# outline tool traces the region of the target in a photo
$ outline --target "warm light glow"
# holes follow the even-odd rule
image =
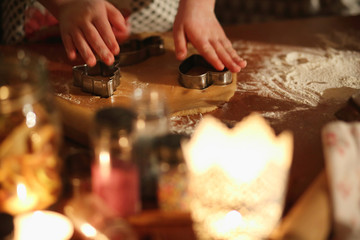
[[[17,240],[50,240],[67,240],[71,238],[74,230],[70,220],[63,215],[55,212],[47,211],[37,211],[30,213],[16,216],[14,222],[15,226],[14,239]]]
[[[31,128],[35,126],[36,124],[37,117],[35,112],[34,111],[32,104],[24,104],[23,108],[22,109],[23,112],[26,117],[26,123],[27,127]]]
[[[225,217],[225,222],[226,220],[227,224],[232,225],[230,224],[235,223],[237,225],[241,223],[242,221],[242,217],[241,213],[235,210],[231,210],[233,211],[228,212]]]
[[[17,193],[18,197],[21,201],[25,201],[27,196],[27,192],[26,187],[23,183],[19,183],[18,185],[17,183]]]
[[[138,118],[136,122],[136,128],[140,130],[141,130],[145,128],[145,124],[146,124],[144,119]]]
[[[119,141],[119,145],[124,148],[130,147],[129,146],[129,142],[128,138],[123,136],[124,137],[120,137]]]
[[[0,99],[5,99],[9,98],[10,92],[8,87],[7,86],[4,86],[0,87]]]
[[[232,232],[236,232],[238,228],[243,226],[244,224],[242,217],[242,216],[238,211],[234,210],[232,210],[222,217],[220,217],[212,223],[212,228],[216,231],[218,235],[224,235],[222,236],[231,235]]]
[[[257,115],[254,115],[239,123],[232,129],[230,129],[218,120],[212,117],[205,117],[196,130],[190,144],[188,144],[187,155],[189,165],[195,172],[204,173],[212,167],[219,167],[230,176],[239,183],[249,182],[259,177],[269,161],[283,165],[289,166],[292,152],[292,142],[288,143],[288,139],[291,139],[291,133],[285,132],[276,138],[273,131],[267,124],[265,120]]]
[[[25,212],[32,210],[37,206],[39,199],[40,198],[29,189],[27,187],[24,183],[17,183],[16,188],[17,194],[13,196],[7,201],[6,200],[3,204],[3,208],[12,213],[13,214],[17,214]]]
[[[283,208],[289,170],[292,158],[293,145],[292,134],[286,131],[277,136],[273,130],[262,116],[258,114],[251,114],[236,125],[231,129],[217,119],[209,115],[203,118],[195,130],[190,140],[182,144],[183,152],[190,173],[189,189],[191,199],[190,208],[196,233],[200,239],[262,239],[267,237],[281,218]]]
[[[99,158],[100,158],[99,161],[101,166],[106,166],[110,165],[110,155],[108,151],[102,151],[101,153],[100,151]]]
[[[160,101],[161,101],[159,92],[155,91],[151,91],[153,92],[150,92],[150,103],[158,105]]]
[[[36,124],[36,114],[33,112],[28,112],[26,115],[26,125],[30,128],[34,127]]]
[[[95,228],[89,224],[87,223],[85,223],[80,226],[80,230],[86,237],[90,238],[94,238],[97,234],[97,232]]]

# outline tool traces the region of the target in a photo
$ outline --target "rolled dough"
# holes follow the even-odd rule
[[[181,62],[175,58],[174,47],[173,40],[170,33],[160,34],[164,39],[166,51],[164,55],[152,57],[139,64],[123,67],[121,67],[121,74],[120,85],[111,97],[107,98],[101,98],[81,91],[80,88],[73,86],[73,81],[71,68],[60,76],[56,71],[50,71],[50,78],[54,84],[56,98],[56,102],[62,115],[62,121],[65,127],[65,134],[74,139],[83,143],[91,129],[92,117],[96,110],[103,107],[119,105],[121,106],[130,107],[133,93],[135,89],[140,88],[145,90],[153,88],[163,92],[171,115],[188,115],[208,112],[214,110],[223,103],[229,101],[234,94],[236,89],[236,75],[233,73],[233,83],[223,86],[211,86],[203,90],[191,89],[187,89],[181,86],[178,82],[178,68]],[[190,45],[189,47],[189,55],[197,52]],[[145,37],[152,34],[150,34],[140,36]]]

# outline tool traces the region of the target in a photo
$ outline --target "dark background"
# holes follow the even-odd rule
[[[340,0],[320,0],[316,1],[306,0],[235,0],[217,0],[215,10],[217,16],[219,20],[223,25],[234,24],[248,23],[287,19],[312,17],[317,16],[347,15],[349,10],[346,7]],[[318,2],[318,4],[312,4],[312,2]],[[359,5],[360,1],[357,1]]]
[[[348,15],[349,11],[343,3],[339,0],[263,0],[216,0],[215,12],[219,20],[222,25],[239,24],[281,20],[286,19],[303,18],[319,16],[344,15]],[[0,43],[4,44],[2,37],[3,33],[2,28],[2,16],[3,10],[2,4],[10,0],[0,0]],[[360,0],[352,0],[358,3],[360,6]],[[312,3],[317,1],[317,4]]]

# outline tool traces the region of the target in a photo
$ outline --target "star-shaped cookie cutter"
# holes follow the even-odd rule
[[[108,97],[112,96],[117,87],[120,85],[120,79],[121,75],[120,70],[120,66],[125,66],[139,63],[152,56],[157,56],[165,53],[164,42],[160,36],[151,36],[142,40],[136,39],[131,39],[120,46],[121,52],[115,58],[115,62],[113,65],[109,66],[99,60],[93,68],[86,64],[73,67],[74,86],[80,87],[85,92],[86,92],[103,97]]]
[[[186,88],[197,89],[204,89],[212,85],[226,85],[232,83],[232,74],[226,67],[223,71],[218,71],[211,66],[201,55],[195,54],[189,57],[182,62],[179,67],[179,83]]]

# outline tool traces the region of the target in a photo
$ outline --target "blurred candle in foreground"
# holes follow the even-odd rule
[[[121,107],[109,107],[98,110],[95,115],[94,132],[92,137],[94,148],[94,161],[91,168],[92,180],[92,191],[103,200],[118,216],[125,217],[135,214],[140,210],[139,189],[139,181],[138,166],[133,162],[132,136],[133,126],[135,118],[135,114],[129,109]]]
[[[72,224],[68,218],[61,214],[56,212],[48,211],[36,211],[16,216],[14,220],[15,229],[14,234],[14,239],[17,240],[67,240],[71,238],[73,234],[74,229]]]
[[[45,209],[57,201],[62,189],[61,168],[62,164],[60,160],[59,153],[62,138],[60,120],[54,101],[51,86],[49,86],[47,65],[44,57],[26,51],[18,50],[0,54],[0,149],[0,212],[16,215],[31,211]]]
[[[36,207],[36,205],[38,202],[38,197],[27,189],[26,185],[22,183],[18,183],[16,186],[16,195],[11,197],[9,201],[3,203],[3,208],[5,209],[12,210],[8,212],[16,213],[20,213],[25,212],[32,210]]]
[[[184,155],[189,171],[190,210],[194,221],[194,229],[199,239],[263,239],[267,237],[281,218],[284,202],[287,179],[292,157],[293,141],[291,133],[285,132],[277,136],[264,119],[259,115],[254,113],[230,129],[213,117],[207,116],[201,121],[190,140],[182,144]]]

